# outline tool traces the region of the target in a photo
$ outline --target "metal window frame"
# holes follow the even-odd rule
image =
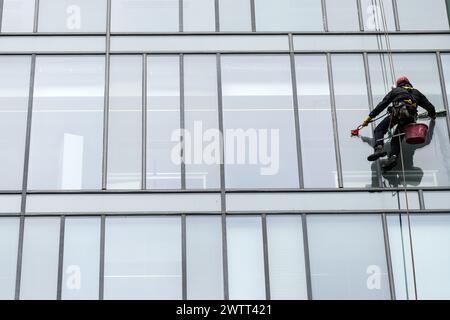
[[[193,215],[220,215],[222,219],[222,243],[224,296],[225,300],[229,300],[226,220],[227,216],[240,215],[254,215],[261,216],[263,229],[263,243],[264,249],[266,297],[270,299],[270,284],[268,258],[267,227],[266,221],[267,215],[287,214],[300,215],[302,219],[303,237],[308,298],[312,300],[311,272],[310,268],[307,223],[307,216],[325,214],[352,214],[356,215],[381,214],[383,226],[390,285],[391,298],[395,299],[395,290],[393,286],[392,263],[390,255],[389,240],[386,218],[386,210],[332,211],[310,211],[236,212],[227,211],[226,200],[226,193],[269,192],[317,192],[325,194],[329,192],[373,192],[388,191],[401,192],[403,188],[383,188],[382,183],[379,188],[344,188],[343,184],[341,155],[339,144],[331,54],[363,54],[370,108],[373,107],[373,96],[368,63],[368,53],[384,54],[387,50],[295,51],[293,44],[293,35],[323,35],[382,34],[382,32],[366,32],[361,27],[362,12],[360,0],[357,0],[361,32],[330,32],[328,26],[326,0],[322,0],[323,32],[256,32],[255,0],[250,0],[252,32],[220,32],[220,23],[219,0],[215,0],[215,32],[184,32],[183,11],[183,0],[179,0],[179,32],[145,32],[141,33],[111,32],[111,0],[107,0],[107,18],[105,33],[93,32],[67,33],[63,32],[39,32],[39,0],[35,0],[33,32],[20,33],[1,33],[3,37],[14,36],[105,36],[106,43],[105,52],[16,52],[0,53],[0,56],[17,55],[26,55],[31,57],[30,84],[28,102],[27,121],[23,179],[21,191],[0,190],[0,194],[21,194],[21,213],[0,215],[0,217],[15,217],[20,218],[16,273],[15,299],[20,299],[20,290],[24,233],[26,217],[61,217],[59,250],[57,299],[62,297],[62,270],[64,255],[65,218],[71,216],[100,217],[99,300],[104,299],[105,236],[106,216],[157,216],[152,214],[130,212],[126,214],[102,213],[89,214],[83,213],[50,213],[26,214],[26,196],[36,194],[90,194],[179,193],[204,193],[221,192],[221,212],[205,214],[177,213],[157,214],[161,216],[180,215],[182,220],[182,244],[183,298],[187,300],[186,261],[186,217]],[[293,189],[227,189],[225,183],[224,146],[221,140],[220,189],[186,189],[164,190],[146,190],[147,75],[147,56],[156,55],[178,55],[182,57],[191,54],[216,55],[217,73],[219,129],[223,134],[223,105],[221,63],[221,55],[244,54],[258,55],[269,54],[289,54],[291,61],[291,76],[293,88],[294,110],[298,109],[298,98],[296,90],[295,56],[303,54],[322,54],[326,56],[331,100],[337,166],[340,177],[340,188],[316,189],[304,189],[301,169],[301,145],[299,141],[300,127],[296,123],[296,132],[300,187]],[[102,168],[102,190],[28,190],[28,175],[36,61],[37,56],[43,55],[101,55],[105,57],[104,138]],[[141,55],[143,60],[142,132],[143,136],[142,149],[142,190],[107,190],[107,146],[109,118],[110,56],[121,55]],[[289,40],[289,50],[277,51],[229,51],[222,52],[202,51],[180,52],[110,52],[111,38],[116,35],[141,35],[162,36],[179,35],[192,36],[215,35],[286,35]],[[439,214],[450,214],[449,210],[426,210],[426,204],[424,200],[424,192],[443,191],[450,191],[450,187],[408,187],[408,191],[414,191],[419,193],[420,210],[412,210],[410,215]],[[442,93],[446,110],[450,111],[442,63],[442,53],[450,53],[449,50],[395,50],[394,53],[431,53],[436,54]],[[424,35],[450,34],[450,30],[436,31],[401,31],[396,1],[392,0],[396,30],[387,34]],[[180,127],[183,128],[184,110],[180,110]],[[447,128],[450,139],[450,116],[447,112]],[[0,29],[2,17],[3,0],[0,0]],[[182,65],[180,67],[180,81],[184,81]],[[407,213],[403,208],[392,213]],[[179,99],[185,99],[183,91]],[[181,175],[186,180],[185,173]]]

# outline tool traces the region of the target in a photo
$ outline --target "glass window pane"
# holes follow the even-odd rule
[[[388,226],[389,242],[393,273],[393,279],[395,287],[396,300],[403,300],[414,299],[414,284],[411,254],[411,249],[409,241],[408,222],[406,214],[402,216],[398,215],[390,215],[387,219]]]
[[[185,145],[184,158],[186,165],[186,184],[187,188],[199,189],[216,188],[220,188],[220,132],[218,126],[218,108],[217,85],[217,67],[215,55],[210,56],[204,55],[194,56],[190,55],[184,57],[184,84],[185,106]]]
[[[155,299],[172,300],[181,299],[182,291],[181,234],[181,225],[179,217],[171,217],[163,218],[159,217],[141,218],[128,217],[130,218],[109,218],[106,222],[105,257],[105,299]]]
[[[130,52],[159,51],[182,52],[206,52],[215,53],[219,51],[259,51],[282,50],[289,50],[288,36],[284,35],[222,35],[216,34],[214,35],[204,35],[200,36],[196,35],[144,36],[120,36],[116,35],[111,37],[111,51],[115,52],[132,51]]]
[[[302,221],[300,216],[277,216],[267,216],[268,252],[269,262],[270,284],[271,299],[307,299],[307,291],[303,241]]]
[[[83,52],[105,53],[105,36],[71,36],[63,35],[59,36],[51,35],[42,35],[38,36],[28,35],[15,36],[9,35],[7,36],[0,37],[0,53],[22,52],[23,53],[57,53],[61,52],[63,54]]]
[[[28,98],[30,83],[30,57],[6,56],[1,56],[0,61],[0,147],[2,156],[0,158],[0,190],[18,190],[22,189],[23,164],[24,163],[25,141],[28,102]]]
[[[17,261],[17,256],[19,233],[19,218],[1,218],[0,221],[0,300],[14,300],[15,294],[16,269]]]
[[[87,56],[67,57],[42,56],[36,59],[36,68],[31,139],[30,164],[28,185],[29,189],[99,189],[101,185],[103,130],[103,118],[105,66],[104,57],[91,57]]]
[[[330,31],[358,31],[360,30],[358,14],[357,1],[353,0],[326,0],[326,6],[328,22],[328,27]]]
[[[337,187],[337,178],[336,159],[334,145],[334,137],[331,111],[328,72],[326,57],[323,55],[298,55],[296,58],[296,70],[299,110],[303,172],[304,184],[306,188]]]
[[[224,295],[223,286],[222,231],[222,224],[220,216],[214,217],[190,216],[186,218],[187,280],[187,298],[194,300],[222,300]]]
[[[335,91],[339,138],[340,146],[340,153],[342,162],[344,185],[346,187],[376,187],[379,185],[377,177],[376,163],[371,163],[367,161],[367,156],[373,152],[372,145],[372,132],[368,128],[361,132],[362,139],[351,137],[350,130],[359,125],[362,121],[369,113],[369,109],[364,65],[362,55],[355,54],[351,55],[341,55],[337,54],[332,56],[332,63],[334,86]]]
[[[59,254],[59,242],[60,218],[55,218],[27,218],[25,222],[21,280],[20,299],[24,300],[33,299],[37,299],[42,300],[47,299],[51,300],[56,299],[57,289],[58,268]]]
[[[250,56],[233,56],[222,57],[222,73],[225,143],[225,157],[226,187],[231,188],[293,188],[298,187],[298,175],[295,130],[293,106],[291,74],[289,57],[284,55],[271,56],[267,55]]]
[[[183,0],[183,27],[184,31],[215,31],[215,0]]]
[[[140,189],[141,185],[142,157],[142,67],[143,69],[142,57],[138,56],[111,56],[110,85],[109,123],[108,156],[108,188],[113,189]]]
[[[181,174],[180,135],[176,134],[180,127],[180,69],[178,56],[150,56],[147,61],[148,65],[147,80],[147,188],[152,189],[177,189],[181,187]]]
[[[56,213],[67,212],[86,213],[90,214],[97,213],[127,213],[131,212],[152,213],[171,213],[175,212],[198,213],[213,213],[220,212],[220,192],[208,193],[187,193],[183,192],[175,193],[134,193],[126,194],[114,193],[74,194],[70,193],[60,194],[36,194],[27,196],[27,207],[26,212],[31,213]],[[20,209],[20,196],[13,202],[18,204]]]
[[[438,117],[435,123],[425,120],[418,120],[429,125],[429,131],[427,141],[420,145],[411,145],[404,143],[404,160],[407,184],[411,186],[418,186],[429,187],[450,185],[450,164],[448,160],[450,153],[450,145],[448,135],[446,117]],[[413,85],[423,93],[435,106],[438,111],[444,109],[443,100],[436,58],[436,54],[394,54],[395,71],[397,75],[407,75]],[[385,83],[383,76],[382,66],[387,64],[388,56],[370,55],[369,60],[371,75],[372,89],[376,105],[390,89]],[[398,186],[403,184],[402,166],[400,162],[392,171],[383,174],[385,186]],[[426,112],[423,108],[419,108],[419,113]],[[387,150],[389,150],[390,143],[386,143]]]
[[[420,0],[397,0],[397,3],[401,30],[449,30],[449,23],[446,5],[446,0],[430,0],[426,1]]]
[[[445,84],[447,95],[448,101],[450,101],[450,54],[444,54],[442,55],[441,55],[443,71],[444,74]]]
[[[255,0],[256,27],[257,31],[323,31],[323,25],[322,6],[321,1],[313,0],[279,0],[275,1],[271,0]]]
[[[251,15],[250,0],[219,0],[220,26],[220,31],[251,31]]]
[[[1,27],[1,32],[32,32],[34,25],[34,20],[35,0],[3,0],[3,13],[1,21],[2,22]]]
[[[412,216],[411,218],[413,241],[415,264],[418,295],[418,299],[450,299],[450,216],[440,215],[429,215],[425,216]]]
[[[100,250],[100,218],[65,218],[64,246],[62,298],[68,300],[81,299],[85,300],[90,299],[94,300],[98,299],[99,289],[99,272]]]
[[[39,11],[38,28],[39,32],[105,32],[106,28],[106,16],[107,9],[106,4],[107,0],[39,0]]]
[[[111,28],[112,32],[174,32],[179,31],[179,0],[112,0],[111,5]]]
[[[265,279],[263,249],[262,226],[260,217],[227,217],[227,243],[228,265],[229,298],[233,300],[246,300],[250,299],[261,300],[265,299]]]
[[[386,299],[390,298],[382,223],[381,217],[377,215],[364,216],[346,215],[334,216],[328,215],[308,216],[308,234],[313,296],[314,299],[348,299],[352,300],[363,299]]]
[[[364,24],[364,31],[379,31],[385,30],[383,14],[384,14],[387,26],[387,30],[392,31],[396,30],[394,17],[393,4],[393,0],[381,0],[377,1],[371,0],[361,0],[361,7]]]
[[[413,245],[417,290],[419,300],[430,299],[449,299],[450,297],[450,254],[450,217],[446,215],[412,215],[411,219],[412,241]],[[394,276],[397,299],[407,299],[414,300],[414,282],[412,266],[410,242],[407,216],[403,214],[401,222],[398,215],[393,215],[388,218],[389,227],[390,245],[392,255]]]

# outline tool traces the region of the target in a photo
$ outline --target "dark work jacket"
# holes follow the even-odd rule
[[[401,87],[397,87],[388,93],[385,97],[376,107],[369,115],[372,119],[376,117],[388,107],[391,103],[411,99],[411,95],[414,99],[416,104],[421,107],[425,109],[430,117],[434,117],[436,114],[435,108],[431,102],[417,89],[413,89],[409,91]],[[417,114],[417,108],[414,108],[414,115]]]

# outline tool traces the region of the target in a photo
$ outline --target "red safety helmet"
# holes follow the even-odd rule
[[[403,84],[411,84],[411,83],[407,77],[406,76],[402,76],[398,78],[396,83],[397,87],[399,87]]]

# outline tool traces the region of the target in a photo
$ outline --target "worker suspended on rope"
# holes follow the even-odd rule
[[[379,123],[374,132],[374,153],[368,157],[368,161],[375,161],[387,155],[387,153],[384,149],[384,137],[388,131],[397,125],[391,141],[391,151],[388,160],[382,166],[384,170],[390,170],[396,166],[400,151],[400,143],[403,138],[403,128],[408,124],[417,122],[417,106],[420,106],[426,110],[431,119],[436,119],[436,112],[435,108],[429,100],[418,90],[414,88],[407,77],[403,76],[396,81],[396,88],[392,89],[385,97],[364,120],[362,125],[366,126],[392,103],[388,110],[388,116]]]

